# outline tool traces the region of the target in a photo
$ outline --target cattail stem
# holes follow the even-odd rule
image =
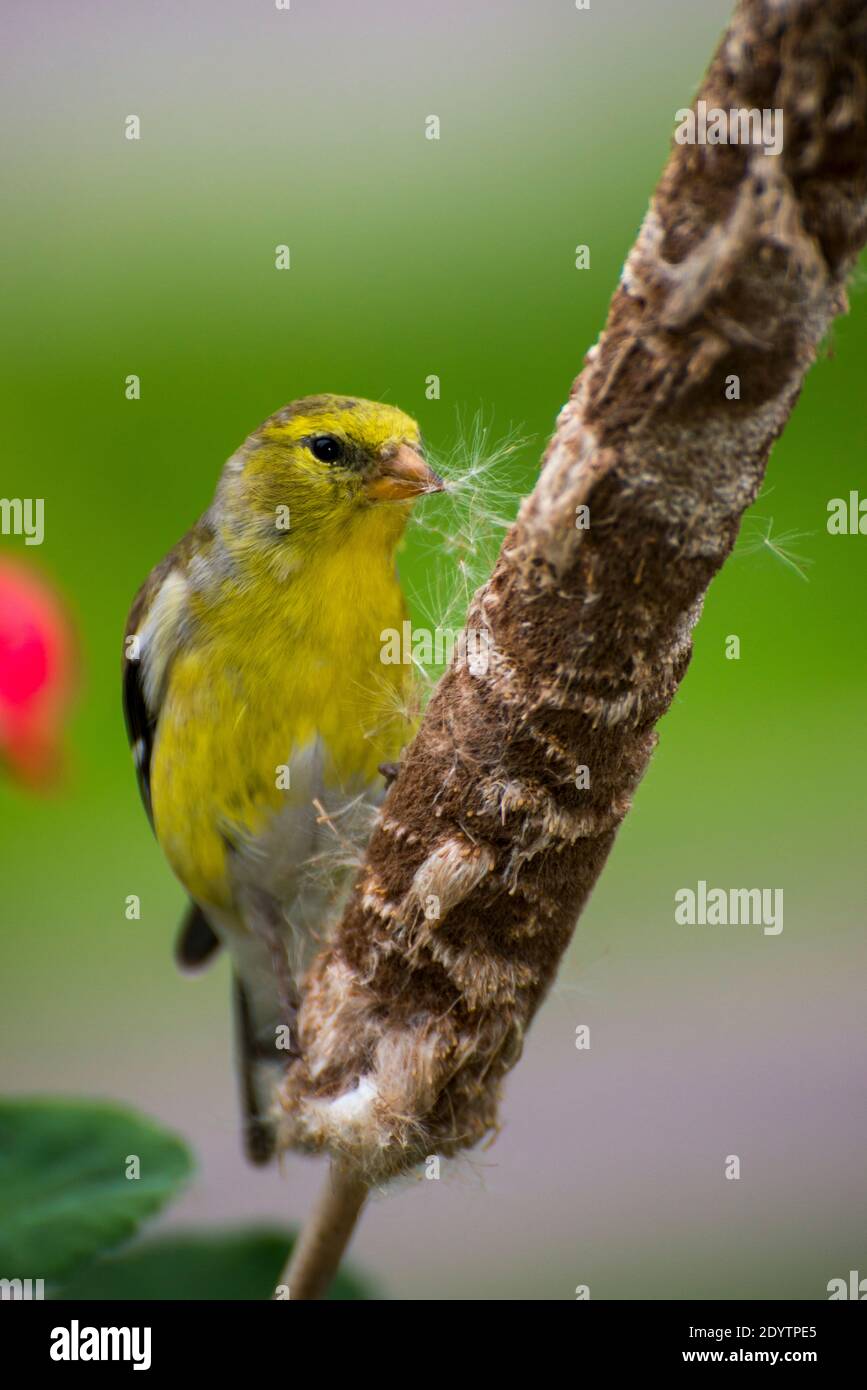
[[[281,1280],[288,1287],[290,1300],[317,1300],[325,1296],[337,1272],[341,1258],[352,1236],[368,1192],[367,1185],[343,1166],[333,1162],[320,1197],[297,1241]]]

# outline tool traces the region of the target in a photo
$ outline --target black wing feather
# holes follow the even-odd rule
[[[152,754],[158,718],[148,710],[141,679],[141,665],[139,661],[124,657],[123,704],[127,734],[134,756],[139,790],[152,827],[153,823],[150,788],[150,773]]]
[[[219,949],[220,942],[210,925],[204,913],[197,903],[192,900],[180,926],[175,948],[175,958],[178,965],[182,970],[195,970],[208,963],[213,954]]]

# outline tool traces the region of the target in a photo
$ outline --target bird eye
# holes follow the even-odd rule
[[[342,457],[343,449],[341,442],[332,435],[320,435],[312,438],[309,446],[315,458],[321,462],[333,463]]]

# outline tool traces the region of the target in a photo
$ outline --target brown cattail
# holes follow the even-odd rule
[[[783,111],[786,135],[779,156],[753,144],[675,145],[611,306],[607,326],[563,408],[537,484],[508,534],[493,574],[471,603],[467,630],[486,636],[485,660],[461,657],[442,679],[390,792],[342,920],[309,972],[299,1017],[303,1055],[288,1072],[278,1099],[282,1145],[330,1152],[365,1182],[384,1180],[431,1153],[450,1154],[496,1130],[501,1079],[519,1057],[526,1028],[544,997],[656,743],[655,724],[668,708],[691,657],[691,636],[706,588],[732,548],[743,512],[757,494],[771,447],[788,418],[821,338],[846,303],[844,284],[867,233],[867,12],[862,0],[742,0],[698,96],[714,107]]]

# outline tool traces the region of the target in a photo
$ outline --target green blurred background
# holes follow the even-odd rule
[[[287,13],[269,3],[8,3],[3,115],[9,199],[0,232],[8,282],[2,387],[5,444],[0,495],[45,497],[46,537],[41,550],[1,541],[58,581],[80,624],[85,683],[71,730],[71,770],[63,793],[47,801],[2,785],[2,1089],[104,1094],[135,1103],[183,1131],[202,1158],[199,1178],[165,1225],[302,1218],[320,1176],[317,1164],[290,1155],[282,1173],[248,1170],[238,1153],[225,964],[194,983],[175,974],[169,948],[184,899],[152,839],[135,788],[119,710],[120,637],[129,601],[143,577],[208,503],[221,462],[263,417],[297,395],[328,389],[390,400],[416,415],[434,448],[451,449],[462,417],[482,409],[495,434],[516,427],[532,439],[501,482],[527,491],[545,438],[592,341],[664,160],[676,109],[689,101],[729,10],[720,0],[614,1],[577,13],[571,0],[423,5],[294,2]],[[867,298],[856,283],[850,318],[840,321],[775,454],[747,536],[798,532],[809,583],[761,546],[742,548],[711,589],[688,678],[662,729],[662,744],[504,1099],[504,1132],[493,1147],[452,1165],[440,1182],[408,1181],[371,1209],[353,1250],[392,1296],[404,1298],[570,1298],[585,1283],[594,1298],[824,1298],[827,1280],[867,1266],[863,867],[865,538],[827,535],[826,502],[865,483]],[[677,927],[672,895],[701,878],[720,886],[783,887],[786,929],[775,938],[754,927]],[[426,591],[439,560],[416,531],[402,559],[408,585]],[[274,270],[276,244],[291,246],[292,270]],[[591,246],[591,270],[574,270],[575,244]],[[141,895],[142,921],[126,921],[124,899]],[[726,1155],[740,1155],[741,1181],[724,1180]],[[741,661],[724,659],[727,634],[741,636]],[[574,1049],[576,1025],[591,1026],[591,1050]],[[124,118],[141,117],[141,141],[124,139]],[[141,401],[125,400],[124,379],[141,376]],[[441,117],[441,140],[423,138],[427,115]],[[425,378],[441,377],[441,400],[425,400]]]

